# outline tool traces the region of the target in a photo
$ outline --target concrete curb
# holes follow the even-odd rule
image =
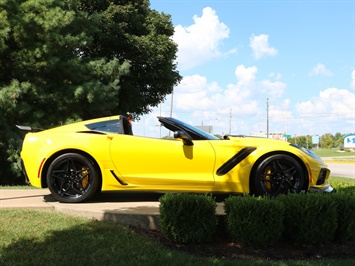
[[[127,193],[123,192],[111,193],[102,193],[91,201],[77,204],[61,203],[56,200],[51,194],[48,189],[4,189],[0,191],[0,209],[34,209],[55,211],[73,216],[84,217],[99,220],[103,220],[116,222],[127,225],[148,229],[156,230],[160,228],[159,219],[159,197],[163,194],[155,193]],[[224,211],[222,203],[217,203],[217,215],[223,215]]]

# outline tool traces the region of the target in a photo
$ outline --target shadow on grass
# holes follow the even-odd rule
[[[3,248],[0,254],[0,265],[106,265],[145,265],[149,264],[158,265],[180,265],[186,263],[196,264],[197,260],[190,256],[180,256],[176,257],[171,251],[163,248],[156,243],[147,240],[140,236],[135,234],[125,227],[114,223],[93,221],[88,221],[62,230],[46,231],[42,237],[21,238],[13,242],[8,246]]]

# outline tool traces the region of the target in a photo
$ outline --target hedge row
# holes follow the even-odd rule
[[[355,196],[341,193],[326,194],[316,193],[308,193],[306,194],[290,194],[271,199],[266,197],[257,197],[246,195],[229,197],[224,200],[225,215],[224,220],[225,230],[232,241],[249,246],[258,247],[266,246],[281,240],[294,244],[316,245],[335,240],[340,241],[355,240]],[[176,242],[191,243],[211,242],[217,230],[218,218],[216,214],[216,200],[210,195],[186,194],[166,194],[160,198],[160,218],[161,230],[167,238]]]
[[[216,207],[217,205],[215,201],[212,197],[207,195],[187,194],[172,194],[168,193],[160,198],[160,217],[161,231],[165,234],[167,238],[176,242],[188,243],[195,242],[206,242],[211,241],[215,232],[218,219],[216,215]]]

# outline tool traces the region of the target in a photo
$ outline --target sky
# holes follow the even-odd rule
[[[292,136],[334,134],[338,132],[344,134],[355,133],[355,0],[210,0],[150,0],[150,8],[170,15],[175,31],[172,40],[178,44],[177,68],[183,79],[174,89],[173,94],[167,96],[165,102],[152,109],[151,113],[140,117],[133,125],[134,134],[151,137],[165,137],[168,133],[159,126],[156,116],[172,116],[195,126],[212,126],[214,134],[255,135],[263,132],[288,134]]]

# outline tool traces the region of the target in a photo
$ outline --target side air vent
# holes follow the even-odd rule
[[[113,170],[110,171],[111,173],[114,177],[120,184],[124,186],[129,185],[123,181],[115,174]]]
[[[244,148],[232,157],[218,169],[216,174],[219,176],[223,175],[227,173],[243,160],[251,153],[257,148],[250,147],[246,147],[248,148]]]
[[[327,174],[327,170],[326,168],[322,168],[320,171],[320,173],[319,173],[316,185],[320,185],[324,184]]]

